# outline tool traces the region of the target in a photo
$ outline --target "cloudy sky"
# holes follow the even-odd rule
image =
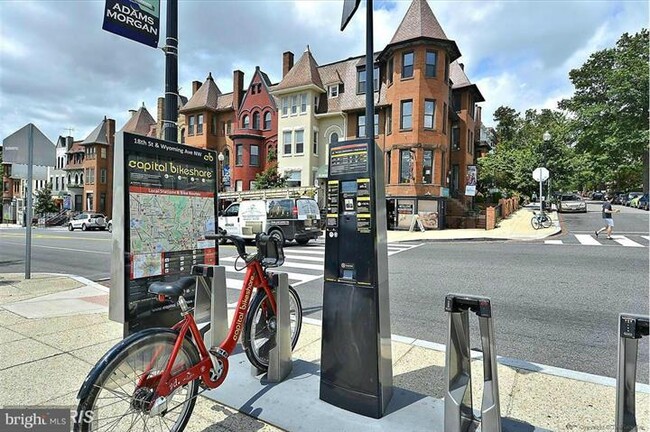
[[[164,92],[164,56],[161,50],[148,47],[102,30],[104,0],[30,1],[1,0],[0,8],[0,141],[31,121],[51,139],[71,132],[75,139],[84,139],[105,116],[116,119],[118,130],[128,118],[128,110],[138,108],[143,102],[155,118],[157,97]],[[433,1],[428,2],[448,37],[458,43],[469,79],[478,85],[487,102],[482,103],[485,123],[492,125],[492,112],[503,104],[521,111],[531,108],[556,107],[557,101],[573,94],[567,72],[583,64],[594,51],[613,46],[623,32],[635,33],[648,24],[648,1]],[[343,34],[339,30],[343,0],[250,1],[246,0],[179,0],[179,82],[182,94],[190,96],[192,80],[204,81],[210,71],[223,92],[232,92],[232,70],[244,70],[247,85],[257,64],[276,83],[281,77],[282,52],[292,50],[298,59],[308,43],[317,63],[325,64],[365,53],[364,13],[361,9]],[[375,51],[381,50],[391,39],[411,1],[375,0]],[[161,25],[161,43],[164,39],[164,25]],[[161,7],[163,18],[166,4],[163,0]]]

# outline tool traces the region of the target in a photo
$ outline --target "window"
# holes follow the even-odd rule
[[[264,130],[270,130],[271,128],[271,112],[267,111],[264,115]]]
[[[189,116],[188,123],[188,135],[190,136],[194,135],[194,127],[195,121],[194,116]]]
[[[249,190],[255,190],[255,180],[250,180],[249,183]]]
[[[400,169],[399,176],[400,174],[399,183],[409,183],[412,177],[412,154],[411,150],[407,149],[401,149],[400,152]]]
[[[338,96],[338,84],[334,84],[336,85],[331,85],[328,87],[329,95],[330,98],[333,98]]]
[[[217,135],[217,126],[218,124],[216,115],[212,115],[211,118],[211,134],[213,135]]]
[[[232,121],[230,120],[228,120],[226,124],[226,134],[229,135],[231,134],[232,130]]]
[[[199,114],[197,117],[197,135],[203,134],[203,122],[204,118],[203,114]]]
[[[292,171],[288,173],[288,177],[286,183],[287,187],[297,187],[301,186],[301,171]]]
[[[454,125],[452,128],[451,140],[452,144],[452,150],[459,150],[460,148],[460,130],[458,126]]]
[[[107,183],[107,169],[103,168],[100,171],[100,183],[105,184]]]
[[[392,57],[391,57],[388,62],[387,71],[387,81],[389,85],[393,83],[394,63],[394,61]]]
[[[269,219],[287,219],[292,217],[292,215],[294,204],[294,199],[274,199],[267,201],[267,213]]]
[[[236,144],[236,160],[235,162],[236,166],[242,166],[243,164],[243,144]]]
[[[288,106],[289,102],[288,97],[283,97],[282,100],[282,116],[287,116],[288,114]]]
[[[468,129],[467,138],[467,152],[471,154],[473,154],[473,132]]]
[[[93,209],[93,193],[87,193],[86,196],[86,210],[88,211],[92,211]]]
[[[58,191],[59,189],[59,179],[57,176],[55,179],[55,191]]]
[[[292,151],[292,132],[290,131],[284,131],[283,134],[283,154],[286,155],[291,155]]]
[[[238,191],[242,191],[243,189],[243,180],[236,180],[235,183],[235,190]]]
[[[452,165],[451,185],[451,189],[454,190],[458,190],[459,184],[459,165],[456,164]]]
[[[445,55],[445,82],[448,82],[449,80],[449,59],[448,55]]]
[[[291,96],[291,113],[292,115],[296,115],[297,113],[297,96],[295,95],[293,96]]]
[[[257,145],[251,145],[250,150],[250,166],[257,167],[259,166],[259,146]]]
[[[424,128],[429,129],[434,129],[435,107],[435,100],[425,99],[424,120]]]
[[[357,118],[357,137],[364,137],[366,136],[365,127],[365,115],[359,115]]]
[[[386,153],[386,184],[390,184],[391,180],[391,150]]]
[[[446,134],[447,124],[447,120],[448,115],[447,110],[447,103],[443,103],[443,123],[442,132]]]
[[[220,121],[220,136],[224,136],[226,132],[226,122],[222,121],[221,123]]]
[[[414,52],[409,52],[402,55],[402,79],[413,77]]]
[[[260,126],[260,116],[259,112],[255,112],[253,115],[253,124],[252,128],[256,130],[258,130]]]
[[[107,157],[107,149],[105,148],[101,148],[100,151],[100,157],[104,159],[108,158]]]
[[[251,94],[255,94],[256,90],[256,85],[252,84],[254,85],[251,85]]]
[[[363,69],[357,71],[357,94],[361,94],[365,93],[366,83],[366,73],[365,69]]]
[[[426,51],[426,77],[435,77],[436,75],[437,59],[437,52],[435,51]]]
[[[389,106],[386,113],[386,124],[385,126],[386,134],[389,135],[392,133],[392,106]]]
[[[461,97],[460,93],[457,92],[453,94],[452,99],[452,108],[455,112],[459,112],[461,109]]]
[[[100,212],[105,212],[106,202],[106,193],[100,193],[100,197],[99,206],[97,210]]]
[[[412,129],[412,100],[407,100],[405,101],[401,101],[400,124],[401,129]]]
[[[313,135],[312,150],[314,155],[318,155],[318,137],[319,133],[316,129],[313,133]]]
[[[433,175],[433,150],[424,150],[423,166],[422,183],[432,183]]]
[[[339,137],[337,133],[335,132],[330,135],[329,143],[332,144],[338,143]]]
[[[475,103],[473,95],[469,94],[471,95],[468,95],[469,99],[468,110],[468,115],[472,118],[474,118]]]
[[[302,113],[306,113],[307,109],[307,94],[305,93],[300,95],[301,102],[300,111]]]
[[[249,129],[250,125],[250,120],[248,115],[244,115],[242,119],[242,128],[245,129]]]
[[[303,154],[304,152],[304,130],[297,130],[295,133],[296,150],[296,154]]]

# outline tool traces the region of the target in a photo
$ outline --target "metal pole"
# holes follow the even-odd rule
[[[27,212],[25,221],[26,233],[26,245],[25,268],[25,279],[31,279],[31,260],[32,224],[33,202],[32,198],[33,166],[34,127],[34,125],[30,123],[28,131],[28,169],[26,195],[27,193],[26,202],[26,210]]]
[[[373,0],[367,0],[366,5],[366,93],[366,109],[365,113],[366,137],[373,142],[369,147],[368,160],[374,163],[375,159],[374,130],[374,74],[373,31]]]
[[[543,211],[543,202],[542,187],[541,172],[540,172],[539,191],[540,209],[540,213],[544,212]]]
[[[165,101],[163,121],[163,136],[166,141],[178,142],[177,130],[178,110],[178,29],[177,21],[178,7],[178,0],[167,0],[166,27],[166,44],[163,49],[165,53]]]

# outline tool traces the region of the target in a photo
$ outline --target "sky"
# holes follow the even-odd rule
[[[102,30],[104,0],[31,1],[0,0],[0,141],[31,121],[54,142],[60,134],[83,139],[106,117],[115,119],[119,130],[129,118],[129,110],[145,105],[155,119],[157,98],[164,94],[164,55],[162,50],[149,47]],[[460,59],[471,82],[476,83],[487,102],[482,102],[484,124],[494,125],[492,114],[499,106],[507,105],[523,113],[526,109],[556,108],[558,101],[571,96],[574,91],[568,76],[570,70],[581,66],[593,52],[613,46],[624,32],[635,33],[648,26],[648,1],[429,1],[429,4],[449,39],[456,41],[462,55]],[[266,73],[274,84],[281,79],[282,52],[293,51],[297,60],[308,45],[319,65],[365,54],[365,1],[344,32],[339,31],[343,0],[254,1],[250,0],[179,0],[179,86],[183,95],[191,96],[191,81],[204,81],[210,72],[223,93],[232,92],[232,71],[238,69],[245,73],[246,87],[257,65]],[[374,51],[380,51],[390,41],[412,0],[396,1],[374,0]],[[162,1],[160,47],[164,41],[164,19],[166,2]]]

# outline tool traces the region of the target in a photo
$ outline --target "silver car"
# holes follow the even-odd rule
[[[69,231],[72,231],[76,229],[81,229],[82,231],[93,230],[106,230],[106,218],[103,214],[95,213],[83,213],[76,216],[71,220],[69,221],[68,226]]]
[[[587,213],[587,205],[583,198],[576,194],[562,194],[559,198],[557,205],[557,212],[578,212]]]

